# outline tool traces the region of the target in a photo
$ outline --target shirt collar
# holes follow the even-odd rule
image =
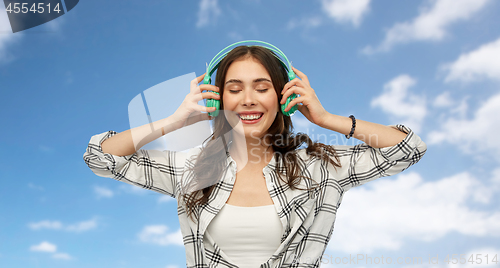
[[[265,172],[276,171],[277,162],[276,159],[276,153],[277,155],[276,151],[275,154],[270,161],[263,170]],[[227,159],[226,158],[226,163],[228,166],[232,164],[236,167],[236,163],[234,159],[231,156],[229,152],[230,151],[226,151],[226,155]],[[285,167],[280,163],[281,164],[279,172],[282,174],[285,174]]]

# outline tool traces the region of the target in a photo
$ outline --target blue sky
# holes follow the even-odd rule
[[[329,112],[388,125],[401,123],[409,126],[427,142],[428,152],[418,164],[397,176],[377,180],[347,193],[339,210],[334,232],[325,254],[325,267],[330,267],[329,258],[359,256],[393,260],[391,264],[374,264],[361,260],[349,266],[366,267],[472,267],[476,264],[448,265],[444,261],[447,254],[484,259],[500,255],[500,155],[500,116],[500,29],[497,25],[500,14],[500,2],[491,0],[427,0],[409,1],[349,0],[277,1],[82,1],[67,14],[46,24],[13,35],[4,9],[0,10],[0,104],[2,132],[0,163],[0,267],[146,267],[169,268],[185,266],[184,249],[181,242],[175,200],[93,174],[81,158],[91,136],[110,130],[123,131],[129,128],[128,103],[143,91],[167,80],[191,73],[203,74],[206,64],[221,49],[236,41],[254,39],[270,42],[284,51],[296,67],[307,75],[322,104]],[[308,131],[314,137],[324,133],[331,143],[345,143],[341,136],[312,125],[300,113],[292,117],[297,131]],[[398,258],[423,258],[421,263],[395,264]],[[165,99],[165,105],[175,110],[182,98]],[[439,257],[439,264],[429,264],[429,257]]]

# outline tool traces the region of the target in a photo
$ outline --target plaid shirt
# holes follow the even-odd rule
[[[312,179],[319,184],[315,191],[293,190],[279,180],[277,172],[284,174],[283,168],[278,171],[274,157],[263,170],[266,185],[282,224],[283,232],[280,245],[268,261],[260,265],[261,268],[280,267],[320,267],[321,259],[332,234],[337,211],[345,192],[349,189],[380,177],[397,174],[420,160],[426,150],[426,144],[408,128],[402,125],[392,126],[407,134],[406,138],[398,144],[391,147],[381,148],[373,148],[365,144],[333,146],[338,154],[342,168],[335,168],[330,164],[315,157],[306,156],[305,148],[298,150],[302,175]],[[190,158],[200,152],[195,149],[185,152],[142,150],[127,156],[115,156],[101,151],[101,143],[117,133],[110,131],[92,137],[84,156],[84,160],[94,173],[103,177],[108,177],[174,197],[178,200],[178,215],[186,253],[187,267],[199,268],[206,267],[238,267],[228,261],[226,256],[214,241],[204,242],[204,234],[210,222],[226,202],[232,190],[236,175],[236,163],[227,153],[227,167],[207,203],[200,208],[198,221],[193,221],[187,216],[185,206],[179,200],[181,192],[181,181],[188,175],[185,168],[194,165]],[[311,181],[302,180],[300,188],[312,187]]]

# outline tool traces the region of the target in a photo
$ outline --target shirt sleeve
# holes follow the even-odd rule
[[[420,160],[426,152],[427,148],[426,144],[409,128],[403,125],[390,125],[394,128],[408,134],[401,142],[393,146],[381,148],[374,148],[364,143],[353,146],[334,146],[339,157],[342,167],[338,168],[333,171],[335,177],[344,190],[352,188],[381,177],[394,175],[403,171]]]
[[[102,177],[107,177],[130,184],[171,196],[176,197],[179,192],[179,184],[184,168],[186,154],[182,152],[149,150],[139,150],[133,154],[125,156],[117,156],[107,153],[103,153],[101,145],[105,140],[117,134],[115,131],[108,131],[91,137],[86,151],[83,156],[84,161],[95,174]]]

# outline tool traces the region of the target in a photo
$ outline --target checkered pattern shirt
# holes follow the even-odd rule
[[[316,182],[318,187],[314,191],[292,190],[278,179],[278,171],[284,175],[284,169],[277,170],[274,157],[263,170],[267,188],[272,199],[283,228],[280,245],[270,259],[260,265],[261,268],[280,267],[320,267],[321,259],[332,234],[337,211],[343,196],[347,190],[378,178],[397,174],[419,161],[426,151],[426,144],[408,128],[402,125],[391,126],[407,134],[404,140],[394,146],[383,148],[373,148],[365,144],[359,144],[354,146],[342,145],[333,145],[339,157],[342,168],[335,168],[327,162],[307,155],[304,148],[298,150],[301,175],[309,177]],[[186,253],[186,260],[188,268],[221,267],[238,267],[234,264],[229,262],[227,256],[214,241],[204,242],[204,235],[208,225],[226,202],[232,190],[236,175],[236,163],[227,153],[227,168],[215,187],[207,204],[201,206],[198,211],[199,219],[194,221],[187,217],[185,206],[181,201],[181,181],[190,175],[187,168],[194,164],[190,157],[200,152],[195,149],[185,152],[142,150],[127,156],[115,156],[101,151],[101,143],[117,133],[113,131],[109,131],[92,137],[84,155],[85,162],[96,175],[108,177],[174,197],[178,200],[178,215]],[[301,180],[300,189],[313,186],[310,180]]]

